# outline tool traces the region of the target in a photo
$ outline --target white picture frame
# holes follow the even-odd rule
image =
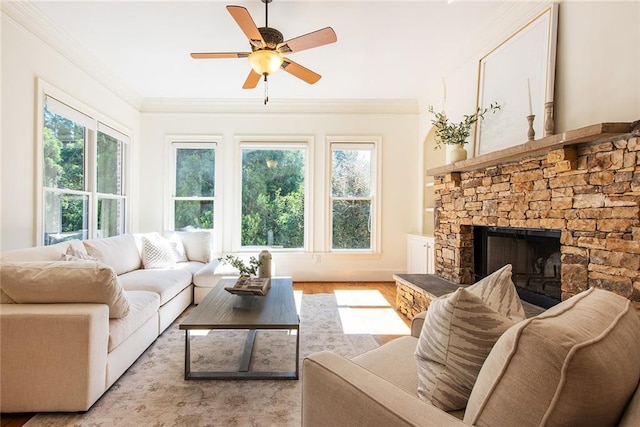
[[[552,3],[549,7],[479,60],[478,73],[477,107],[481,109],[487,108],[494,102],[502,107],[494,114],[488,112],[483,119],[477,122],[474,134],[474,152],[476,156],[488,153],[527,142],[529,126],[527,116],[534,115],[533,127],[536,140],[544,136],[545,103],[552,103],[548,106],[553,109],[558,16],[558,3]]]

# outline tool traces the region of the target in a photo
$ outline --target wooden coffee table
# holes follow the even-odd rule
[[[223,287],[231,287],[235,282],[236,278],[223,278],[180,324],[178,328],[186,331],[185,348],[185,379],[298,379],[299,368],[298,364],[299,352],[299,320],[295,303],[291,278],[271,278],[271,288],[266,296],[259,296],[241,297],[225,291]],[[238,371],[227,372],[209,371],[191,372],[190,343],[190,330],[210,330],[212,329],[228,330],[233,329],[244,329],[249,331],[243,354]],[[276,372],[250,371],[249,367],[256,333],[258,329],[271,330],[296,330],[295,370],[288,372]]]

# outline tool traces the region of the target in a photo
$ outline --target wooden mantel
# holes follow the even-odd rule
[[[614,139],[625,139],[640,136],[640,128],[633,129],[634,123],[601,123],[577,129],[531,141],[522,144],[485,154],[462,161],[426,170],[426,176],[439,176],[457,172],[469,171],[496,165],[506,162],[517,160],[547,152],[564,147],[587,142],[604,142]]]

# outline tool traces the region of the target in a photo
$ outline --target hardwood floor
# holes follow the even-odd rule
[[[377,290],[389,303],[391,307],[395,308],[396,287],[394,282],[294,282],[294,290],[301,290],[307,294],[332,293],[336,290]],[[1,427],[19,427],[25,424],[35,414],[27,413],[20,414],[0,414]],[[398,335],[373,335],[374,339],[380,345],[398,337]],[[410,327],[410,322],[406,317],[398,313],[398,316]]]

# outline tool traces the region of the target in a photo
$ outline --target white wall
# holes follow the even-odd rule
[[[1,144],[0,249],[5,250],[33,246],[37,243],[36,228],[36,190],[38,185],[35,181],[36,169],[36,119],[40,106],[36,105],[36,79],[40,77],[70,96],[110,118],[114,121],[133,131],[133,145],[139,136],[139,112],[108,89],[104,87],[3,13],[2,18],[1,38],[2,55]]]
[[[406,233],[419,228],[421,219],[419,214],[421,204],[418,165],[418,113],[404,114],[264,114],[142,113],[142,139],[140,157],[140,187],[145,190],[140,192],[139,232],[163,229],[167,197],[170,193],[165,178],[169,155],[167,135],[222,135],[217,155],[224,170],[223,183],[218,183],[217,202],[225,206],[222,227],[217,233],[219,240],[216,247],[226,254],[235,246],[228,228],[240,225],[232,220],[233,210],[227,208],[238,200],[234,190],[238,185],[234,137],[250,135],[279,136],[312,136],[314,148],[311,159],[313,175],[312,213],[313,250],[306,253],[273,253],[277,275],[291,275],[296,280],[392,280],[392,274],[404,271],[406,267]],[[326,136],[363,136],[368,135],[382,137],[382,216],[381,255],[339,255],[326,253],[324,244],[325,170]]]

